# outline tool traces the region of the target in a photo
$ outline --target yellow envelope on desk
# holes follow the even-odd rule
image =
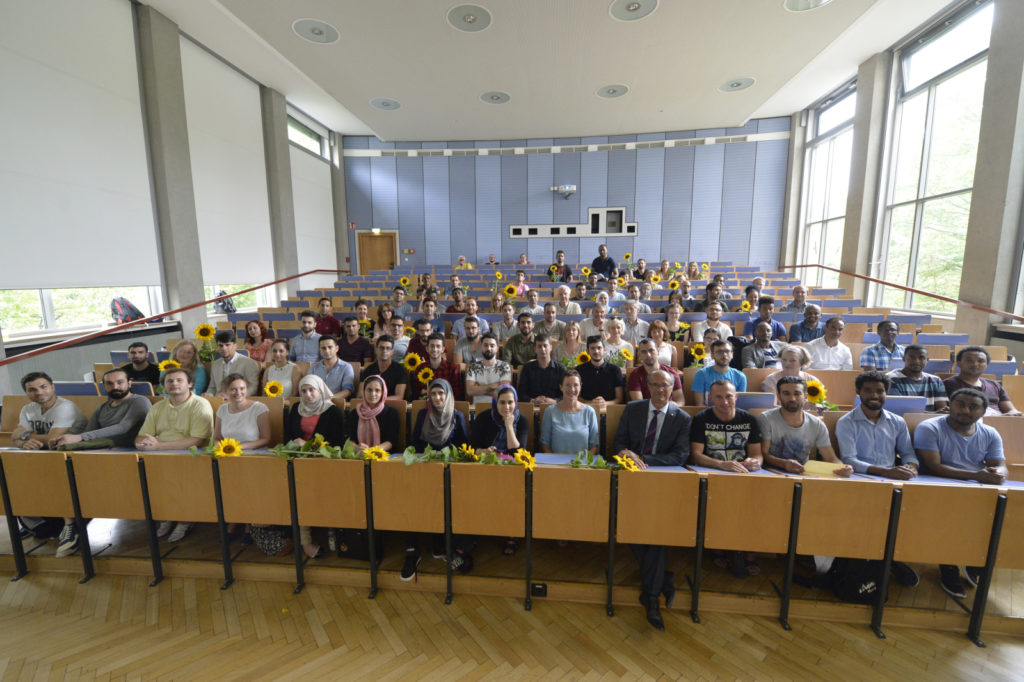
[[[837,469],[843,468],[843,464],[814,460],[808,460],[804,465],[804,475],[811,476],[837,477],[833,472]]]

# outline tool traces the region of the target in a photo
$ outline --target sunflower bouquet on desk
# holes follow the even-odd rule
[[[629,348],[624,347],[611,353],[608,357],[608,361],[621,369],[625,370],[628,364],[632,363],[634,356]],[[582,365],[586,363],[578,363]]]
[[[193,456],[206,455],[218,458],[229,457],[237,457],[244,454],[240,444],[236,439],[228,438],[224,438],[218,441],[211,438],[208,444],[205,448],[201,449],[196,446],[189,447],[189,451]]]
[[[197,326],[194,332],[198,347],[200,359],[203,363],[208,363],[213,361],[217,355],[217,349],[214,340],[216,332],[213,326],[207,323],[204,323]]]
[[[313,438],[302,443],[294,440],[284,444],[280,444],[270,449],[270,454],[289,460],[300,458],[322,457],[330,459],[363,459],[364,455],[351,440],[346,440],[341,447],[329,445],[321,434],[316,433]]]

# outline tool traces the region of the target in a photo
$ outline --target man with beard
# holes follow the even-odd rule
[[[565,261],[565,255],[564,251],[560,250],[556,254],[556,262],[549,268],[548,275],[550,280],[554,282],[571,282],[573,278],[573,272],[571,267]]]
[[[554,303],[549,302],[544,304],[543,311],[544,319],[536,325],[536,332],[545,334],[551,339],[552,343],[562,340],[562,334],[566,323],[557,319],[557,310]]]
[[[497,358],[498,346],[497,338],[491,331],[483,335],[481,343],[483,360],[469,364],[466,373],[466,397],[473,398],[480,396],[494,396],[498,388],[505,384],[511,384],[512,374],[511,368],[508,363]]]
[[[802,474],[806,463],[816,450],[823,460],[837,465],[832,473],[849,477],[852,473],[852,468],[841,463],[830,443],[827,427],[822,420],[803,411],[806,400],[806,384],[802,378],[795,376],[781,377],[776,386],[780,407],[769,410],[760,416],[762,437],[761,447],[765,464],[796,474]]]
[[[622,370],[617,366],[605,360],[604,339],[598,334],[586,338],[587,352],[591,361],[575,368],[579,372],[581,383],[580,400],[589,404],[598,410],[602,409],[608,404],[618,404],[623,402],[625,380]]]
[[[108,447],[131,448],[151,406],[151,402],[147,398],[130,393],[131,380],[122,368],[107,370],[101,379],[109,399],[97,408],[90,418],[84,432],[77,434],[66,433],[50,439],[50,448],[82,442],[97,441],[103,439],[111,441]],[[64,557],[78,549],[79,535],[72,518],[64,518],[64,527],[59,537],[56,557]]]
[[[453,354],[454,359],[456,363],[461,363],[468,364],[482,359],[482,346],[481,327],[478,318],[474,317],[468,317],[461,321],[464,322],[463,331],[464,335],[455,344]]]
[[[451,328],[451,334],[453,338],[460,339],[466,336],[465,326],[467,321],[471,318],[476,318],[479,333],[484,333],[490,330],[489,323],[485,319],[477,317],[479,310],[478,302],[476,298],[466,298],[465,317],[454,321]]]
[[[890,389],[893,395],[910,396],[921,396],[926,398],[926,411],[945,411],[948,404],[948,400],[946,390],[942,380],[938,377],[923,371],[928,361],[928,349],[915,343],[906,347],[904,355],[904,368],[890,371],[887,375],[890,379],[891,385]]]
[[[890,384],[889,378],[879,371],[866,371],[856,376],[855,387],[862,403],[838,420],[835,431],[843,463],[851,466],[855,472],[899,480],[908,480],[917,476],[919,466],[907,425],[903,418],[883,409]],[[918,584],[919,578],[911,567],[901,562],[892,563],[892,573],[904,586],[911,587]]]
[[[443,335],[434,332],[428,337],[425,363],[410,372],[411,400],[427,399],[427,387],[430,382],[423,383],[418,377],[419,372],[425,367],[429,367],[433,373],[433,378],[447,380],[452,388],[452,395],[455,400],[465,400],[464,383],[459,366],[447,360],[445,350],[445,341]]]
[[[519,367],[536,358],[533,334],[534,323],[530,313],[522,312],[517,316],[519,333],[506,340],[503,348],[502,359],[513,367]]]

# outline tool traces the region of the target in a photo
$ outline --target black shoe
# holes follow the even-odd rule
[[[919,583],[919,578],[915,570],[905,563],[894,561],[891,565],[891,573],[899,583],[906,587],[916,587]]]
[[[674,584],[674,573],[666,571],[664,574],[662,593],[665,598],[665,608],[671,608],[674,602],[676,591]]]
[[[955,598],[966,598],[966,592],[962,581],[960,577],[960,571],[957,566],[947,565],[940,565],[940,584],[942,588],[946,593]]]
[[[744,579],[748,577],[747,564],[745,558],[744,553],[739,551],[730,551],[731,570],[734,576],[734,577]]]
[[[467,552],[455,552],[449,565],[453,571],[457,571],[463,574],[469,573],[473,567],[473,559],[471,554]]]
[[[419,550],[414,548],[407,548],[405,561],[401,570],[400,579],[403,581],[412,581],[416,576],[418,566],[421,560]]]
[[[660,631],[664,631],[665,627],[664,622],[661,616],[658,604],[658,599],[657,595],[652,597],[648,597],[645,605],[646,609],[646,617],[648,622],[655,628]]]
[[[966,566],[963,571],[965,582],[973,588],[977,588],[980,582],[983,572],[983,567]]]

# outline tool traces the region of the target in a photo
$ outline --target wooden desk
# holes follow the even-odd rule
[[[604,542],[608,541],[608,517],[610,498],[610,470],[574,469],[568,467],[538,466],[533,474],[533,538]]]
[[[365,481],[365,462],[360,460],[332,460],[321,458],[298,458],[293,460],[299,524],[306,526],[322,526],[338,528],[367,528]]]
[[[897,561],[978,566],[985,565],[998,489],[973,485],[936,485],[904,484],[894,557]]]
[[[422,463],[406,466],[400,459],[387,462],[373,462],[371,466],[374,524],[376,530],[400,530],[417,532],[444,533],[444,465],[436,462]]]
[[[229,523],[254,523],[291,526],[290,498],[287,471],[287,462],[283,459],[272,456],[247,455],[239,457],[227,457],[218,459],[223,506],[224,520]]]
[[[73,464],[82,516],[86,518],[108,518],[142,520],[146,519],[138,468],[139,456],[135,453],[103,453],[74,451],[69,454]]]
[[[153,519],[195,522],[218,522],[211,458],[205,456],[197,457],[187,454],[173,454],[147,453],[141,456],[145,463]]]
[[[520,466],[482,466],[478,464],[457,463],[450,465],[452,529],[455,534],[474,534],[510,537],[521,537],[525,535],[525,469]]]
[[[715,549],[782,553],[787,551],[792,504],[794,478],[782,476],[749,474],[708,473],[708,486],[707,514],[705,530],[705,546]]]
[[[618,479],[618,507],[616,535],[617,542],[691,547],[696,545],[697,529],[698,494],[700,475],[678,469],[655,468],[639,472],[620,472]]]
[[[805,478],[801,480],[802,489],[797,546],[797,553],[870,559],[883,559],[891,504],[893,486],[885,482]]]

